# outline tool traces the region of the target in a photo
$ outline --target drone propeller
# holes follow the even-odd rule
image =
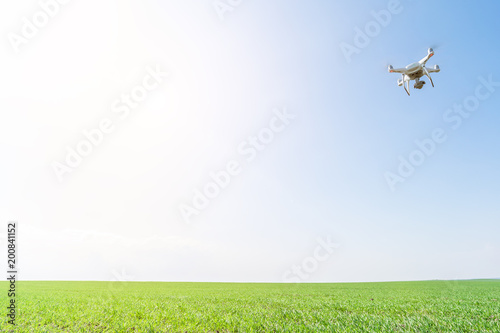
[[[441,43],[439,44],[434,44],[429,47],[433,49],[436,50],[437,50],[441,48],[442,44]]]
[[[428,47],[434,50],[432,51],[435,51],[442,52],[444,47],[445,49],[446,47],[446,45],[442,43],[436,43],[438,44],[433,44]]]
[[[391,61],[387,61],[387,60],[385,61],[380,61],[379,65],[380,65],[379,69],[385,69],[387,71],[389,67],[395,63]]]

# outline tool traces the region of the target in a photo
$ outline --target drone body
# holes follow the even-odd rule
[[[395,69],[390,65],[387,70],[391,73],[401,73],[403,78],[398,80],[398,86],[403,86],[408,95],[410,95],[409,88],[410,90],[410,81],[415,80],[414,89],[421,89],[426,82],[424,81],[420,81],[420,78],[424,76],[424,75],[428,77],[433,87],[434,85],[430,73],[436,73],[441,71],[438,65],[435,65],[434,68],[428,68],[425,66],[427,61],[435,54],[432,48],[428,48],[428,55],[418,62],[413,63],[409,65],[404,68],[399,68]]]

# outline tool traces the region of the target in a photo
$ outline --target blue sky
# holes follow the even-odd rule
[[[401,11],[348,63],[341,50],[341,43],[354,44],[355,28],[363,29],[374,19],[371,12],[386,10],[390,1],[324,1],[300,2],[244,0],[220,19],[211,1],[112,1],[104,3],[95,0],[68,4],[17,55],[6,37],[1,47],[5,56],[2,105],[6,119],[1,125],[0,148],[7,162],[2,167],[2,220],[20,221],[20,251],[25,279],[111,280],[125,270],[128,280],[189,281],[282,281],[291,268],[316,260],[303,282],[371,281],[500,277],[499,211],[494,200],[500,196],[500,135],[497,129],[500,86],[456,130],[443,118],[448,109],[474,95],[480,77],[500,82],[497,14],[500,4],[493,1],[467,3],[400,0]],[[67,147],[76,147],[83,139],[82,130],[94,128],[109,116],[117,128],[60,183],[53,170],[53,161],[64,162]],[[433,75],[435,89],[428,82],[421,91],[412,88],[410,97],[395,83],[400,76],[386,72],[388,63],[401,68],[424,57],[431,46],[436,50],[428,65],[440,64],[441,72]],[[242,171],[187,225],[180,210],[183,204],[191,206],[195,191],[211,182],[210,173],[221,171],[234,159]],[[157,66],[171,73],[125,121],[112,113],[112,102],[141,83],[149,68]],[[446,137],[405,182],[390,189],[384,174],[397,172],[400,155],[407,159],[418,147],[414,141],[429,139],[435,129],[442,129]],[[286,108],[294,117],[250,163],[237,148],[269,126],[278,111]],[[37,2],[25,1],[2,6],[2,35],[21,30],[22,18],[39,10]],[[323,262],[314,256],[315,250],[329,237],[338,245]],[[56,269],[51,263],[58,257]]]

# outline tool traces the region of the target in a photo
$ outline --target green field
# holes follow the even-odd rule
[[[151,283],[129,282],[18,282],[16,332],[500,332],[500,280],[473,280],[469,281],[444,281],[328,284],[246,284],[224,283]],[[1,328],[2,332],[8,332],[11,326],[3,322]],[[7,292],[7,283],[2,281],[1,285]],[[3,305],[7,304],[5,291]]]

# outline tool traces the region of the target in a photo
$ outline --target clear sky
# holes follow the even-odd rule
[[[4,245],[7,220],[19,220],[19,252],[20,278],[28,280],[98,280],[330,282],[486,278],[500,278],[500,130],[500,89],[498,1],[457,2],[453,1],[308,1],[260,0],[220,1],[217,8],[211,0],[155,1],[150,0],[76,1],[50,8],[53,15],[35,32],[24,26],[43,9],[37,1],[25,0],[0,4],[1,53],[0,136],[1,169],[0,213]],[[442,72],[433,74],[435,89],[428,82],[421,91],[412,88],[410,97],[395,83],[400,76],[386,72],[388,63],[401,68],[424,57],[431,46],[436,52],[427,65],[439,64]],[[68,151],[87,148],[93,151],[68,167]],[[145,99],[128,103],[121,99],[134,91]],[[341,46],[348,44],[358,48],[347,60]],[[369,32],[368,41],[355,40],[359,30]],[[388,172],[405,182],[388,183]],[[83,132],[95,133],[92,145]],[[437,130],[440,142],[428,143]],[[404,166],[412,157],[417,167]],[[391,18],[379,12],[392,10]]]

